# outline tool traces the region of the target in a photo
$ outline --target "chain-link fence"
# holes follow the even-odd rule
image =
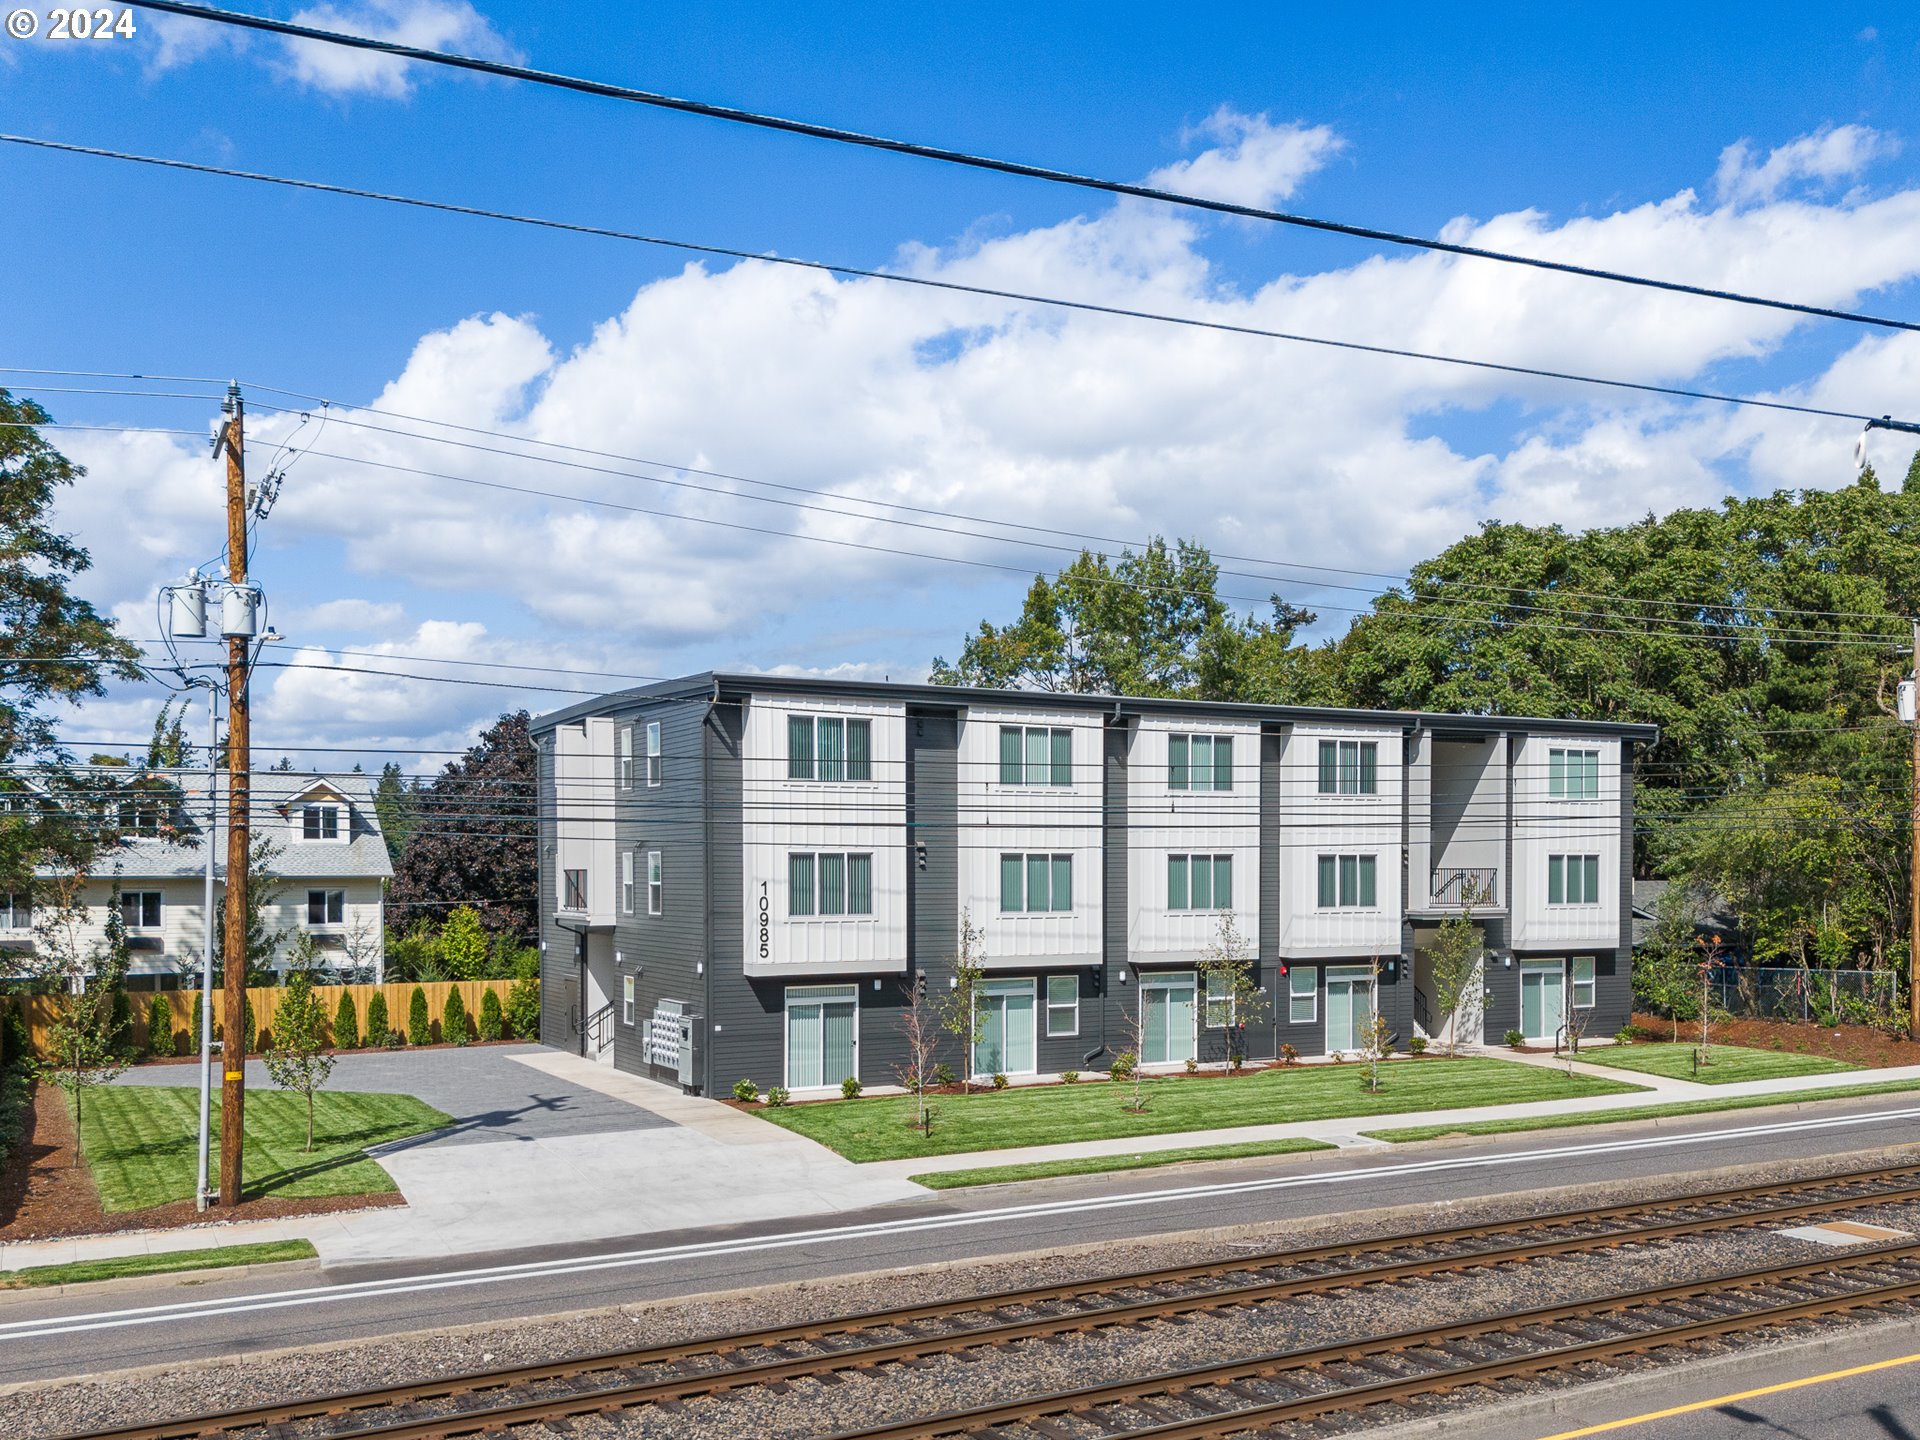
[[[1885,1024],[1903,1012],[1904,990],[1900,975],[1890,970],[1834,970],[1781,967],[1728,966],[1717,970],[1710,983],[1716,1007],[1732,1016],[1823,1023]]]

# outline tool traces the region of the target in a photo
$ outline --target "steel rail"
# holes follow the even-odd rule
[[[173,1440],[488,1393],[534,1384],[624,1373],[615,1384],[576,1391],[566,1402],[581,1412],[683,1399],[733,1388],[1055,1334],[1139,1323],[1181,1314],[1431,1274],[1610,1248],[1869,1205],[1920,1200],[1920,1184],[1835,1194],[1920,1176],[1919,1164],[1727,1189],[1397,1235],[899,1307],[843,1317],[364,1390],[92,1432],[87,1440]],[[1226,1277],[1394,1251],[1424,1251],[1490,1237],[1603,1225],[1611,1221],[1812,1194],[1789,1203],[1595,1233],[1583,1233],[1441,1255],[1423,1254],[1378,1264],[1091,1308],[1008,1323],[989,1320],[940,1333],[651,1380],[633,1379],[633,1370],[802,1341],[821,1346],[835,1337],[983,1312]],[[346,1433],[367,1436],[415,1433],[404,1416],[397,1427],[365,1426]],[[472,1411],[498,1425],[513,1424],[510,1404]]]
[[[1606,1322],[1612,1318],[1710,1296],[1723,1300],[1740,1287],[1782,1286],[1811,1277],[1920,1262],[1920,1243],[1877,1246],[1856,1254],[1759,1269],[1326,1345],[1281,1351],[1239,1362],[1171,1371],[1118,1383],[1083,1387],[1019,1401],[839,1432],[828,1440],[945,1440],[1006,1425],[1171,1396],[1200,1408],[1190,1391],[1262,1380],[1287,1385],[1292,1375],[1417,1351],[1440,1351],[1447,1344],[1500,1337],[1574,1320]],[[1836,1296],[1801,1297],[1740,1312],[1548,1348],[1276,1400],[1262,1401],[1198,1418],[1122,1430],[1107,1426],[1111,1440],[1202,1440],[1425,1394],[1440,1392],[1817,1316],[1920,1298],[1920,1279],[1906,1279]],[[471,1433],[457,1427],[413,1434],[447,1436]]]

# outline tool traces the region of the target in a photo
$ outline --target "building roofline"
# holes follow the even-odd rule
[[[704,672],[677,679],[615,692],[537,717],[530,727],[537,734],[577,720],[651,702],[705,696],[725,700],[772,693],[888,699],[911,705],[951,708],[991,704],[1047,705],[1060,709],[1119,713],[1212,716],[1279,724],[1398,724],[1403,728],[1462,733],[1535,730],[1612,736],[1648,745],[1659,738],[1657,725],[1530,716],[1452,714],[1443,712],[1396,711],[1055,692],[727,672]]]

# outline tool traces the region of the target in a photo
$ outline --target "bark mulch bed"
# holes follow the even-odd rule
[[[1819,1024],[1745,1018],[1736,1018],[1713,1023],[1710,1034],[1711,1042],[1783,1052],[1827,1057],[1873,1069],[1920,1064],[1920,1042],[1893,1037],[1873,1027],[1858,1025],[1823,1026]],[[1632,1026],[1647,1039],[1666,1041],[1673,1037],[1672,1021],[1664,1017],[1636,1012]],[[1679,1024],[1680,1043],[1697,1043],[1699,1036],[1698,1020]]]
[[[65,1095],[55,1085],[37,1084],[33,1110],[23,1139],[0,1163],[0,1243],[148,1229],[175,1228],[225,1221],[289,1217],[405,1204],[399,1193],[302,1199],[251,1198],[230,1209],[212,1208],[202,1214],[190,1199],[144,1210],[108,1213],[102,1209],[89,1168],[75,1162],[75,1134]]]

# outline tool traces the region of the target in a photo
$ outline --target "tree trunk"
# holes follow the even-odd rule
[[[313,1149],[314,1121],[314,1091],[310,1089],[306,1093],[307,1107],[307,1127],[306,1152],[311,1153]]]

